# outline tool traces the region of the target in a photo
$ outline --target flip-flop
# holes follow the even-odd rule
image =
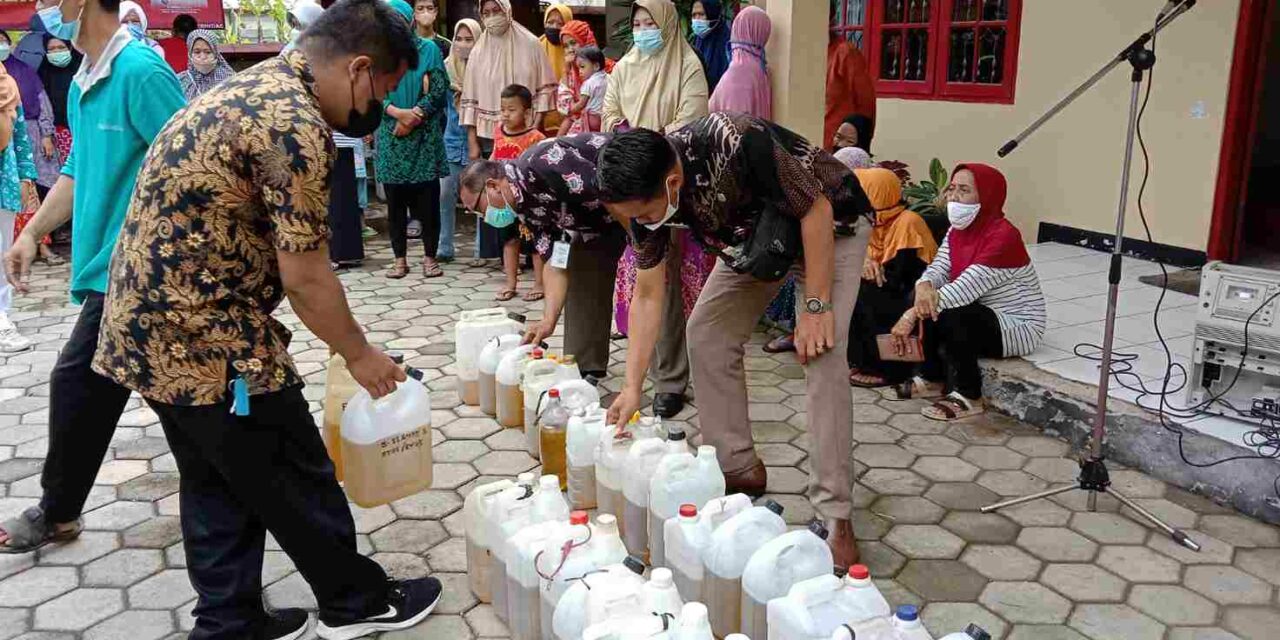
[[[951,422],[983,414],[985,410],[985,403],[981,400],[971,400],[954,392],[924,408],[921,412],[924,417],[934,420],[945,422]]]
[[[438,263],[425,261],[422,265],[423,276],[426,278],[434,278],[443,276],[444,272]]]
[[[60,531],[47,522],[43,511],[38,507],[29,507],[17,517],[0,523],[0,529],[6,532],[8,536],[6,542],[0,545],[0,554],[15,554],[31,552],[50,544],[75,540],[84,529],[83,521],[78,519],[73,528]]]
[[[393,264],[385,274],[388,279],[403,279],[408,275],[409,269],[407,264]]]
[[[509,301],[516,297],[518,292],[514,289],[504,289],[497,294],[494,299],[500,302],[504,302]]]
[[[538,291],[530,291],[523,296],[522,299],[527,302],[534,302],[538,301],[543,300],[545,296],[544,292]]]
[[[891,386],[891,383],[882,375],[868,373],[856,370],[850,371],[849,380],[851,387],[873,389]],[[855,381],[855,377],[863,377],[864,379]]]

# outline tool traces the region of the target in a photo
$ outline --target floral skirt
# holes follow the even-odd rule
[[[704,252],[703,248],[692,239],[687,231],[682,230],[674,233],[675,241],[679,246],[682,258],[680,268],[683,313],[686,319],[690,316],[700,294],[715,265],[716,257],[712,254]],[[637,271],[633,249],[628,246],[617,268],[617,279],[615,287],[615,322],[619,332],[628,334],[629,305],[635,288]]]

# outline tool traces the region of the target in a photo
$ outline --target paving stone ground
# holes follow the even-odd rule
[[[926,625],[939,636],[978,621],[997,639],[1191,640],[1272,639],[1280,635],[1280,530],[1134,471],[1114,467],[1116,480],[1145,506],[1187,528],[1205,548],[1199,555],[1185,551],[1145,525],[1123,516],[1114,500],[1100,500],[1100,513],[1087,512],[1082,495],[1067,495],[990,515],[977,513],[983,504],[1071,479],[1075,467],[1066,444],[1006,418],[992,415],[952,426],[922,419],[916,403],[890,403],[869,392],[851,391],[855,400],[856,528],[866,561],[892,604],[921,603]],[[361,549],[399,577],[432,572],[444,581],[447,592],[436,613],[416,629],[383,636],[389,639],[504,638],[506,628],[466,590],[461,501],[476,485],[537,467],[523,451],[523,438],[470,407],[461,406],[454,390],[452,327],[459,310],[490,307],[502,279],[496,270],[446,264],[444,278],[389,281],[381,274],[389,256],[385,242],[372,242],[368,265],[341,275],[354,311],[374,342],[407,354],[409,363],[424,370],[432,393],[437,485],[430,491],[376,509],[353,508]],[[86,509],[87,532],[76,542],[23,556],[0,555],[0,638],[145,640],[183,637],[194,604],[177,523],[177,473],[156,418],[137,398],[130,401]],[[17,298],[12,318],[37,344],[33,351],[0,360],[0,519],[16,514],[37,498],[46,441],[49,371],[76,318],[77,308],[66,304],[66,268],[38,268],[33,279],[34,293]],[[808,466],[803,372],[790,355],[770,356],[762,352],[762,332],[747,349],[753,430],[770,471],[770,495],[786,506],[786,519],[798,527],[814,515],[803,494]],[[314,607],[314,597],[285,554],[269,542],[263,581],[271,605]],[[295,330],[293,348],[318,421],[327,348],[284,309],[279,318]],[[677,417],[695,434],[699,423],[695,405]],[[623,373],[618,357],[625,343],[615,343],[614,375]],[[603,384],[611,392],[620,386],[616,376]],[[508,308],[537,310],[516,300]]]

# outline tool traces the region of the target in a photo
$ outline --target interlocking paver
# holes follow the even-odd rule
[[[1270,601],[1274,590],[1270,584],[1260,579],[1231,566],[1222,566],[1209,565],[1188,567],[1184,580],[1188,587],[1221,604],[1264,604]]]
[[[1020,532],[1020,526],[1001,515],[994,513],[986,514],[975,512],[950,512],[940,525],[971,543],[1000,544],[1008,544],[1014,542]]]
[[[1170,640],[1242,640],[1239,636],[1217,627],[1191,627],[1187,628],[1179,628],[1171,629],[1168,638]]]
[[[1035,579],[1040,572],[1044,563],[1015,546],[970,545],[959,559],[992,580],[1015,581],[1026,581]]]
[[[1027,527],[1021,532],[1017,540],[1017,545],[1046,561],[1055,562],[1082,562],[1091,560],[1098,549],[1096,544],[1071,531],[1059,528],[1039,527]]]
[[[1123,602],[1127,585],[1123,579],[1094,565],[1093,564],[1049,564],[1040,578],[1042,583],[1075,602]]]
[[[988,632],[992,638],[1002,638],[1010,626],[1001,618],[977,603],[928,603],[923,610],[921,618],[932,635],[939,637],[964,629],[970,624],[976,624]]]
[[[981,471],[978,467],[964,460],[953,457],[933,456],[925,456],[916,461],[912,468],[916,472],[930,480],[941,482],[965,482],[973,480]]]
[[[1028,459],[1024,455],[1004,446],[988,446],[977,445],[968,447],[960,454],[961,458],[985,470],[1010,470],[1022,468]]]
[[[1180,578],[1181,566],[1176,560],[1160,554],[1146,547],[1134,546],[1107,545],[1102,548],[1097,559],[1098,565],[1132,582],[1145,583],[1178,583]]]
[[[884,537],[884,542],[900,552],[912,558],[931,559],[953,559],[958,557],[965,544],[964,540],[936,525],[897,525]]]
[[[82,570],[82,584],[86,586],[127,587],[161,570],[163,563],[162,552],[150,549],[123,549],[87,564]]]
[[[1238,515],[1207,515],[1200,518],[1199,529],[1202,531],[1236,547],[1280,547],[1280,527],[1255,521]]]
[[[84,636],[84,640],[159,640],[174,630],[172,614],[166,611],[144,611],[139,610],[124,612],[89,629]]]
[[[185,571],[170,569],[150,577],[128,589],[129,606],[133,609],[171,609],[194,598],[196,594]]]
[[[121,590],[113,589],[81,588],[41,605],[35,610],[33,627],[36,629],[49,630],[81,631],[123,610],[124,606],[124,598]]]
[[[1161,640],[1166,626],[1126,605],[1098,604],[1079,605],[1072,614],[1068,623],[1071,627],[1096,640]]]
[[[1018,623],[1057,624],[1065,621],[1071,609],[1071,602],[1040,584],[1029,582],[993,582],[985,588],[979,600],[985,606],[1007,620]]]
[[[44,602],[74,589],[77,584],[76,569],[68,567],[35,567],[21,572],[0,582],[0,602],[13,607],[30,607]]]
[[[1200,595],[1182,587],[1174,585],[1139,585],[1134,587],[1128,601],[1131,606],[1162,622],[1172,625],[1205,625],[1215,622],[1218,607],[1214,603]]]
[[[65,544],[48,546],[37,552],[38,563],[42,565],[81,565],[112,552],[120,546],[117,535],[111,532],[85,531],[78,538]]]
[[[898,524],[935,524],[941,521],[947,512],[935,503],[924,498],[915,496],[885,496],[875,501],[870,508],[871,512]]]
[[[1149,530],[1130,519],[1115,513],[1097,513],[1088,512],[1074,514],[1070,526],[1073,530],[1086,536],[1097,542],[1104,544],[1142,544],[1149,534]]]
[[[971,601],[977,599],[988,582],[987,578],[962,562],[951,560],[910,560],[896,578],[898,582],[927,601],[944,602]]]

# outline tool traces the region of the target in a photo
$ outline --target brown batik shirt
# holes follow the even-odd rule
[[[209,405],[224,402],[230,381],[243,376],[252,395],[273,392],[302,383],[287,352],[291,334],[272,314],[284,297],[276,251],[299,253],[318,250],[327,244],[328,181],[334,155],[332,132],[321,116],[309,64],[297,49],[231,77],[175,115],[156,138],[137,179],[137,186],[114,254],[94,370],[150,400],[173,405]]]

